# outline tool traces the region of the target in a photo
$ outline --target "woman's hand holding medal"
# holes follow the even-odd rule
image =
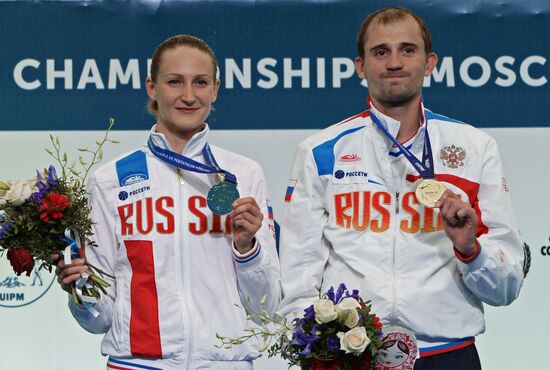
[[[231,224],[233,239],[238,252],[244,254],[254,247],[254,237],[256,233],[260,228],[264,217],[260,208],[254,198],[250,197],[236,199],[233,203],[233,209],[230,215],[231,219]]]
[[[436,207],[439,208],[443,222],[444,230],[456,249],[465,257],[473,255],[476,249],[476,232],[478,223],[478,219],[474,209],[469,203],[462,201],[458,195],[447,189],[443,194],[437,203]]]

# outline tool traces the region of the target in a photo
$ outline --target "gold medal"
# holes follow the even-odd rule
[[[445,185],[433,179],[423,179],[416,189],[416,196],[418,201],[424,206],[430,208],[435,208],[437,203],[441,198],[446,189]]]

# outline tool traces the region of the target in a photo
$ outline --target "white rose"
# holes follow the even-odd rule
[[[351,328],[355,327],[359,321],[359,314],[357,309],[361,307],[358,301],[351,297],[347,297],[342,300],[337,306],[338,315],[338,319],[348,327]]]
[[[0,181],[0,207],[1,207],[6,204],[6,200],[5,198],[8,191],[10,190],[11,186],[11,182],[8,181],[7,183],[5,182]]]
[[[10,189],[4,194],[6,195],[1,196],[0,203],[2,199],[4,202],[8,201],[15,205],[21,205],[30,197],[32,193],[38,190],[35,185],[37,180],[36,178],[31,178],[26,180],[18,180],[10,184]]]
[[[345,353],[352,353],[358,356],[363,353],[366,348],[370,342],[370,340],[367,335],[365,327],[356,327],[344,333],[342,332],[337,333],[337,335],[340,339],[340,346],[342,350],[345,350]]]
[[[326,323],[330,322],[334,320],[338,317],[338,313],[335,309],[333,302],[327,299],[318,299],[314,304],[315,320],[320,324]]]

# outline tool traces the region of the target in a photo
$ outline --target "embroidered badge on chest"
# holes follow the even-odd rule
[[[440,158],[442,161],[443,165],[449,168],[454,169],[464,166],[466,158],[466,152],[463,148],[453,145],[449,145],[443,147],[440,151]]]

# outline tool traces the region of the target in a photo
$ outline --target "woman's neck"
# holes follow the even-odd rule
[[[171,129],[165,125],[157,123],[156,131],[163,134],[166,138],[170,146],[171,150],[177,153],[182,154],[188,143],[192,138],[196,134],[204,130],[205,124],[202,125],[192,130],[187,131],[183,131],[175,130]]]

